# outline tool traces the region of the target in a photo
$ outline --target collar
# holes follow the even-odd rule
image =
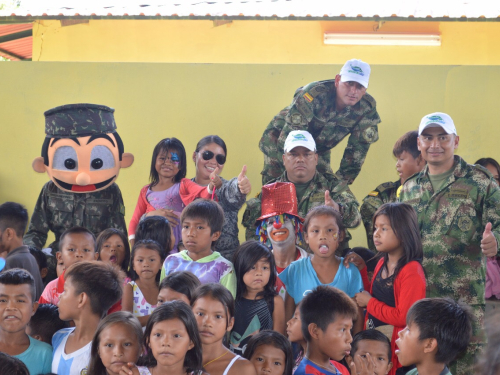
[[[6,259],[14,254],[25,253],[30,253],[29,250],[28,246],[24,245],[21,246],[11,251],[7,254]]]
[[[465,177],[468,172],[468,165],[466,161],[459,156],[458,155],[454,155],[453,173],[451,174],[456,178],[460,178]],[[418,174],[417,179],[417,183],[419,183],[424,179],[429,179],[428,175],[428,165],[426,165],[424,169]]]

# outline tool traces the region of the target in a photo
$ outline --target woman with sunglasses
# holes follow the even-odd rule
[[[196,166],[196,176],[191,180],[202,186],[208,186],[209,191],[213,192],[224,211],[225,216],[223,229],[220,237],[215,245],[215,249],[223,255],[226,259],[231,260],[233,253],[239,247],[238,232],[238,212],[246,201],[246,195],[251,191],[251,185],[246,175],[246,166],[244,166],[239,176],[235,177],[230,180],[226,180],[219,176],[222,171],[226,161],[227,150],[225,142],[217,135],[211,135],[203,138],[199,141],[193,154],[193,160]]]

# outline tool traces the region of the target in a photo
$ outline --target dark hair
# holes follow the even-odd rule
[[[41,156],[42,156],[44,160],[44,164],[49,167],[48,150],[52,140],[54,139],[54,143],[57,139],[58,140],[62,138],[53,137],[55,138],[50,138],[46,137],[42,145]],[[118,133],[119,132],[113,132],[109,134],[113,134],[117,143],[118,152],[120,161],[122,160],[122,156],[124,152],[124,147],[123,142],[121,138]],[[68,139],[72,139],[76,141],[77,137],[68,137]]]
[[[135,341],[141,345],[143,341],[143,333],[141,325],[137,318],[131,313],[127,311],[118,311],[120,312],[115,312],[107,316],[102,320],[100,321],[92,340],[90,359],[88,370],[88,374],[97,375],[106,375],[108,374],[99,354],[100,336],[105,329],[115,324],[122,324],[130,327],[137,337]],[[142,351],[139,347],[138,354],[138,357]]]
[[[135,235],[135,242],[143,240],[154,240],[159,244],[162,250],[161,257],[164,260],[172,249],[172,231],[168,219],[162,216],[149,216],[140,221],[137,227]]]
[[[498,162],[495,159],[487,157],[488,158],[481,158],[474,163],[474,164],[478,164],[486,168],[487,166],[488,165],[492,165],[497,171],[500,177],[500,166]]]
[[[307,343],[312,339],[308,328],[311,323],[316,324],[322,331],[326,331],[329,325],[335,321],[339,317],[343,317],[352,318],[354,322],[358,317],[358,308],[356,304],[345,292],[330,286],[318,286],[311,292],[304,297],[300,306],[301,323],[302,333]]]
[[[405,203],[396,202],[394,203],[386,203],[379,207],[373,216],[372,221],[374,229],[377,216],[384,215],[388,217],[393,231],[404,250],[403,256],[399,259],[394,271],[394,279],[403,267],[411,261],[417,261],[421,262],[423,258],[423,251],[419,226],[416,213],[412,206]],[[384,262],[382,268],[388,272],[387,262],[389,257],[388,253],[379,252],[378,256],[383,258]]]
[[[196,290],[201,284],[200,280],[192,273],[188,271],[176,271],[166,276],[160,283],[159,290],[167,288],[171,289],[178,293],[185,294],[190,302]]]
[[[91,311],[95,314],[101,317],[118,301],[122,298],[122,285],[124,276],[122,272],[109,264],[97,261],[82,261],[72,265],[65,271],[64,278],[66,281],[70,279],[75,288],[77,294],[84,293],[88,296],[90,303]]]
[[[20,285],[27,284],[30,288],[32,303],[36,302],[36,289],[35,282],[33,277],[27,270],[19,268],[13,268],[11,269],[5,270],[0,273],[0,284],[7,285]]]
[[[48,268],[47,258],[46,257],[44,253],[40,250],[32,246],[28,246],[28,248],[31,254],[35,259],[38,265],[40,274],[43,268]]]
[[[424,340],[430,338],[436,339],[438,348],[435,357],[435,362],[448,364],[459,354],[466,349],[472,336],[472,322],[474,318],[468,306],[459,303],[449,298],[425,298],[414,303],[407,314],[406,320],[407,326],[416,325],[420,332],[419,340]]]
[[[181,301],[169,301],[157,307],[150,316],[145,329],[144,336],[144,345],[146,349],[145,359],[149,364],[150,367],[155,367],[157,362],[153,355],[150,345],[150,337],[155,324],[166,320],[177,319],[181,320],[185,327],[190,339],[194,345],[191,349],[187,351],[184,361],[184,367],[187,373],[198,373],[202,368],[202,345],[198,329],[197,322],[190,306]]]
[[[274,257],[269,248],[260,242],[253,240],[249,240],[240,245],[233,257],[233,262],[237,283],[236,300],[241,299],[247,291],[247,287],[243,280],[245,274],[251,270],[260,259],[264,258],[270,263],[270,277],[268,283],[264,286],[264,290],[258,293],[256,297],[263,297],[269,306],[273,306],[273,299],[277,294],[275,290],[276,277]]]
[[[19,375],[30,375],[29,371],[25,364],[19,359],[2,352],[0,352],[0,374]]]
[[[156,160],[158,156],[162,153],[167,153],[170,151],[175,151],[179,153],[180,162],[179,165],[179,170],[174,179],[175,182],[179,182],[185,177],[187,172],[186,157],[186,152],[184,147],[181,141],[176,138],[166,138],[160,141],[154,148],[152,158],[150,172],[150,183],[149,188],[153,187],[159,183],[159,176],[156,170]]]
[[[133,267],[134,258],[136,253],[138,249],[146,249],[150,250],[157,251],[160,257],[160,260],[163,261],[164,259],[162,256],[162,250],[160,246],[156,241],[152,240],[140,240],[134,243],[131,255],[130,262],[130,273],[132,280],[137,280],[139,277]],[[160,270],[156,276],[156,281],[159,282]]]
[[[409,131],[399,138],[396,142],[393,148],[393,155],[397,158],[405,151],[411,155],[415,159],[417,158],[422,154],[418,148],[417,142],[418,136],[418,131]]]
[[[497,311],[496,313],[492,314],[486,319],[485,326],[485,332],[488,332],[488,343],[484,349],[482,354],[478,361],[477,369],[474,373],[484,375],[498,375],[500,372],[500,325],[498,324],[500,320],[500,313]]]
[[[206,221],[208,226],[211,228],[211,234],[222,231],[224,220],[224,214],[223,210],[217,202],[211,200],[203,199],[197,199],[186,206],[182,212],[181,217],[181,223],[188,218],[192,219],[197,218]]]
[[[247,344],[244,352],[243,357],[250,360],[259,346],[266,345],[270,345],[282,351],[285,355],[285,359],[283,375],[292,375],[294,365],[292,348],[289,340],[284,336],[280,333],[275,331],[269,330],[263,330],[251,337]]]
[[[201,148],[207,145],[214,143],[218,145],[223,149],[225,156],[227,156],[227,148],[225,142],[217,135],[210,135],[204,137],[197,143],[196,147],[195,152],[199,152]]]
[[[202,285],[196,289],[191,301],[191,305],[193,308],[197,300],[206,297],[208,297],[218,301],[223,305],[226,316],[226,328],[227,328],[232,317],[234,317],[235,310],[234,305],[234,299],[230,291],[220,284],[216,283],[208,283]]]
[[[35,314],[31,318],[29,324],[31,331],[30,336],[40,335],[43,342],[50,344],[54,333],[61,329],[69,327],[69,323],[60,319],[58,307],[50,303],[48,304],[39,304]]]
[[[93,240],[94,250],[95,252],[96,248],[96,239],[95,235],[91,231],[86,228],[78,226],[76,226],[65,230],[62,234],[59,239],[59,247],[58,251],[62,251],[62,244],[65,237],[72,234],[87,234],[91,236]]]
[[[4,202],[0,207],[0,230],[3,231],[9,228],[13,229],[15,232],[17,237],[22,237],[24,234],[28,220],[28,215],[27,211],[21,204],[14,202]]]
[[[128,269],[130,262],[130,255],[131,257],[130,247],[127,236],[120,230],[115,228],[109,228],[102,231],[97,238],[96,242],[96,246],[97,252],[100,255],[101,250],[105,242],[114,235],[119,236],[123,244],[124,248],[124,260],[120,266],[123,271],[128,275]]]
[[[329,216],[334,218],[339,229],[339,237],[338,242],[340,243],[345,237],[345,226],[342,219],[340,212],[329,206],[323,205],[312,208],[307,214],[304,221],[303,228],[303,232],[307,233],[308,228],[312,219],[318,216]]]
[[[387,336],[381,332],[375,329],[370,329],[358,332],[353,338],[351,345],[351,356],[353,359],[358,349],[358,345],[360,341],[365,340],[378,341],[384,343],[387,347],[387,351],[388,361],[391,362],[392,356],[391,347],[391,343]]]

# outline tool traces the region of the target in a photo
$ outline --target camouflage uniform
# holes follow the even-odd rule
[[[298,205],[298,215],[305,218],[308,212],[313,208],[324,204],[325,198],[325,191],[329,189],[331,198],[337,203],[342,205],[343,217],[344,225],[349,228],[353,228],[359,225],[360,221],[359,206],[358,202],[345,181],[338,180],[338,177],[332,174],[322,174],[316,172]],[[244,214],[242,222],[246,229],[246,240],[254,239],[258,241],[259,239],[256,233],[255,221],[261,216],[261,192],[258,196],[247,201],[247,207]],[[351,237],[347,230],[346,237],[337,250],[339,252],[348,246],[348,242]],[[270,182],[290,182],[287,178],[286,171],[279,178]]]
[[[284,171],[282,157],[285,141],[289,133],[294,130],[305,130],[311,133],[316,143],[319,156],[317,170],[322,174],[333,173],[330,164],[330,150],[350,134],[340,167],[336,173],[339,178],[352,183],[360,171],[370,145],[378,140],[378,129],[377,124],[381,121],[376,109],[376,103],[374,98],[366,93],[356,105],[347,107],[338,113],[335,108],[336,89],[334,80],[313,82],[298,89],[291,104],[281,111],[270,123],[266,129],[259,143],[259,148],[264,154],[264,168],[262,172],[262,183],[266,184],[280,176]]]
[[[475,355],[481,352],[481,348],[484,341],[481,330],[484,318],[485,302],[485,261],[481,251],[480,244],[485,227],[488,222],[492,222],[492,230],[499,245],[500,243],[500,189],[488,171],[480,166],[467,164],[461,157],[455,155],[454,171],[441,190],[434,193],[428,174],[428,167],[407,180],[400,193],[400,201],[407,203],[414,207],[418,216],[424,253],[423,265],[427,278],[427,297],[443,297],[447,296],[470,305],[477,320],[474,324],[473,338],[465,356],[455,362],[456,370],[451,372],[457,375],[473,373],[472,366]]]
[[[372,220],[373,216],[379,207],[384,204],[397,201],[397,190],[401,185],[400,180],[393,182],[387,182],[380,185],[374,190],[369,193],[363,200],[363,202],[360,208],[361,217],[367,234],[367,240],[369,249],[376,252],[377,251],[373,242],[373,229]]]

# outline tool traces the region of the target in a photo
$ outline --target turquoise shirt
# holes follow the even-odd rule
[[[34,375],[50,373],[52,369],[52,346],[44,342],[39,341],[29,336],[30,344],[27,350],[20,354],[14,356],[23,362],[27,367],[30,373],[30,375]]]

